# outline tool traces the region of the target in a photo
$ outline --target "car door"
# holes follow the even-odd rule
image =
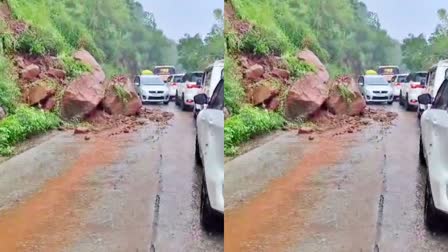
[[[224,140],[224,111],[223,113],[224,105],[224,83],[222,80],[218,85],[209,102],[207,108],[201,111],[198,115],[197,119],[198,141],[200,148],[200,153],[205,167],[209,164],[219,161],[223,162]]]
[[[445,80],[440,88],[430,109],[424,112],[421,119],[422,141],[427,159],[428,163],[428,168],[433,163],[448,162],[448,156],[444,154],[448,147],[448,80]]]

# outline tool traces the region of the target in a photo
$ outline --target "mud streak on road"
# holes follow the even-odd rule
[[[306,211],[298,211],[296,206],[300,205],[304,198],[313,197],[307,189],[307,184],[320,169],[330,167],[335,164],[343,158],[345,143],[350,142],[350,137],[338,138],[332,137],[325,135],[319,136],[319,140],[305,153],[304,157],[299,165],[284,176],[274,181],[262,192],[257,195],[248,202],[237,208],[226,210],[225,217],[225,239],[224,244],[227,251],[283,251],[295,244],[301,238],[298,237],[303,230]],[[312,205],[303,208],[312,209]]]
[[[51,180],[39,191],[23,202],[14,207],[3,212],[0,216],[0,251],[61,251],[67,245],[80,229],[80,216],[86,207],[79,207],[80,204],[87,204],[93,197],[82,190],[82,186],[89,174],[98,168],[103,167],[119,159],[119,146],[117,146],[117,141],[107,141],[107,138],[96,137],[96,140],[87,146],[85,150],[74,163],[71,164],[62,175]],[[32,244],[32,249],[28,246]]]

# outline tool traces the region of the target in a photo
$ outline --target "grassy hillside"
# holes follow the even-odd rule
[[[244,138],[246,140],[252,137],[281,127],[284,123],[275,116],[282,112],[269,112],[245,104],[248,100],[247,88],[244,83],[241,65],[241,57],[269,58],[274,56],[281,57],[292,78],[292,82],[314,69],[298,59],[296,55],[298,51],[307,48],[313,51],[327,67],[332,77],[344,74],[359,74],[368,69],[384,64],[400,64],[400,47],[398,43],[390,38],[386,32],[382,30],[376,14],[368,11],[367,7],[361,2],[357,0],[342,0],[338,1],[316,0],[226,0],[225,38],[226,42],[226,105],[232,115],[226,122],[226,154],[234,154],[240,141],[234,141],[227,137],[227,132],[239,132],[244,125],[251,128]],[[253,113],[260,116],[246,116],[244,123],[235,123],[241,118],[240,113]],[[266,112],[269,116],[262,116]]]

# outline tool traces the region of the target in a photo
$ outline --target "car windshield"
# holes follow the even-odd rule
[[[173,81],[173,82],[177,82],[175,83],[180,82],[181,82],[183,77],[184,76],[174,76]]]
[[[156,67],[154,70],[154,74],[157,75],[166,75],[175,74],[175,68],[171,67]]]
[[[142,76],[141,79],[141,85],[162,85],[166,84],[160,79],[162,78],[155,76]]]
[[[368,85],[389,85],[389,84],[385,79],[384,77],[380,76],[366,76],[365,79],[365,84]]]
[[[379,75],[390,75],[399,74],[399,68],[395,67],[382,67],[380,68],[379,68],[377,72],[378,72]]]
[[[407,76],[398,76],[397,81],[398,82],[402,83],[400,82],[406,82],[406,80]]]

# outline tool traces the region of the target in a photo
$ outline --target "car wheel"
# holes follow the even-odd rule
[[[403,100],[402,94],[400,91],[399,100],[399,105],[403,106],[404,105]]]
[[[421,138],[420,136],[419,147],[419,158],[420,164],[426,166],[426,160],[424,154],[423,143]]]
[[[410,106],[408,96],[407,94],[404,102],[405,106],[405,110],[408,111],[410,111]]]
[[[179,102],[178,94],[176,91],[175,100],[175,105],[179,106],[180,105]]]
[[[434,232],[440,230],[441,226],[441,221],[440,221],[443,216],[440,211],[435,208],[434,202],[430,186],[429,177],[426,180],[425,193],[424,214],[424,221],[426,226],[429,231]]]
[[[170,100],[166,101],[165,100],[164,105],[168,105],[169,103],[169,101]]]
[[[388,105],[392,105],[393,103],[393,101],[389,101],[388,104]]]
[[[215,214],[213,209],[211,207],[208,194],[207,191],[205,179],[205,175],[202,180],[201,193],[200,214],[200,218],[201,224],[206,231],[208,232],[215,231],[217,227],[218,219]]]
[[[202,166],[202,162],[200,154],[199,145],[199,143],[197,138],[196,136],[195,151],[195,158],[196,164],[200,165],[201,166]]]
[[[180,104],[181,102],[181,110],[184,111],[186,110],[186,106],[184,96],[183,94],[182,96]]]

